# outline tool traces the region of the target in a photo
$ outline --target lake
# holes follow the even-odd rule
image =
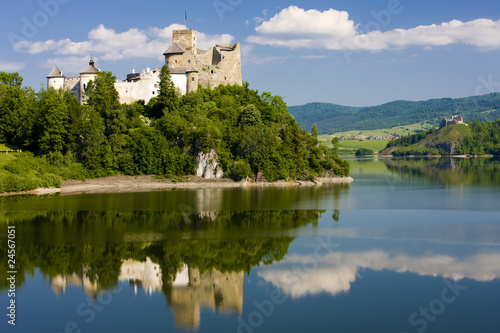
[[[500,332],[500,161],[493,159],[444,159],[351,159],[353,184],[312,187],[178,190],[160,192],[5,198],[0,201],[0,252],[3,263],[0,267],[1,332],[288,332]],[[15,266],[8,267],[7,241],[10,234],[15,243]],[[15,327],[9,324],[9,303],[15,302]],[[15,285],[9,284],[10,271],[15,271]]]

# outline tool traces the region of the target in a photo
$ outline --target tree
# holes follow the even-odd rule
[[[159,118],[165,114],[171,113],[177,111],[179,107],[179,99],[178,93],[172,80],[169,69],[167,65],[163,65],[159,75],[160,80],[159,87],[158,97],[152,101],[152,105],[150,108],[148,116],[154,118]]]
[[[238,123],[241,125],[254,126],[260,124],[262,121],[261,115],[260,111],[256,109],[254,105],[250,104],[242,109],[239,116]]]
[[[85,91],[88,100],[87,104],[95,109],[104,121],[105,128],[104,133],[109,143],[105,156],[107,156],[105,164],[108,166],[108,171],[118,168],[118,156],[122,153],[122,149],[126,142],[125,132],[127,131],[126,123],[123,109],[119,101],[119,95],[114,86],[117,78],[110,72],[99,72],[96,78],[95,82],[90,81]],[[109,147],[112,149],[109,151]]]
[[[311,136],[315,138],[317,138],[319,134],[318,131],[316,123],[313,126],[312,130],[311,128]]]
[[[0,84],[3,84],[18,87],[20,88],[22,84],[23,80],[23,79],[19,74],[18,72],[10,73],[8,73],[0,71]]]
[[[359,157],[360,156],[362,156],[373,155],[373,151],[371,149],[365,148],[361,148],[356,151],[355,155]]]
[[[333,155],[338,156],[339,150],[339,141],[338,137],[333,137],[332,140],[332,151]]]
[[[39,153],[43,155],[47,155],[52,152],[58,152],[62,153],[65,146],[65,140],[67,136],[68,116],[68,110],[65,102],[60,93],[51,87],[50,90],[42,91],[39,103],[40,117],[39,123],[40,129],[40,135],[38,140],[39,148]]]
[[[92,171],[98,171],[102,166],[102,158],[104,154],[104,146],[108,144],[104,132],[104,126],[103,121],[99,114],[91,107],[85,104],[82,108],[83,121],[81,131],[81,158],[82,162],[86,168]]]
[[[28,117],[28,107],[24,92],[19,86],[0,84],[0,141],[20,147],[24,144],[25,134],[28,130],[27,126],[30,122],[27,121]]]

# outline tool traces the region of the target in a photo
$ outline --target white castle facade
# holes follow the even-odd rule
[[[207,50],[197,49],[197,31],[190,29],[184,30],[174,30],[172,34],[172,44],[163,54],[165,58],[165,63],[168,67],[174,84],[181,94],[197,90],[198,86],[214,88],[221,84],[226,85],[242,85],[241,66],[241,55],[239,43],[233,44],[218,44]],[[157,96],[159,87],[159,76],[161,68],[147,69],[137,74],[133,68],[124,81],[117,81],[114,85],[119,94],[120,103],[132,103],[142,99],[147,104],[151,98]],[[97,77],[101,68],[96,68],[94,60],[90,58],[89,65],[81,71],[79,77],[65,77],[60,69],[56,65],[47,77],[47,86],[50,88],[70,90],[72,95],[76,97],[82,104],[85,99],[85,90],[89,82]]]

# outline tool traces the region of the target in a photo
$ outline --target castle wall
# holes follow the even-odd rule
[[[186,94],[187,90],[187,75],[185,74],[171,74],[172,82],[174,83],[175,87],[179,89],[179,90],[182,95]]]
[[[150,99],[157,96],[158,90],[159,80],[159,76],[157,71],[152,71],[148,73],[140,73],[139,80],[131,82],[116,82],[114,85],[119,94],[120,99],[120,103],[125,103],[130,104],[138,100],[144,100],[147,105]]]
[[[72,96],[73,96],[79,100],[80,100],[80,78],[78,77],[70,77],[64,79],[64,89],[70,91]]]
[[[203,57],[203,63],[208,65],[202,66],[201,71],[199,69],[199,84],[205,87],[215,88],[220,85],[242,85],[241,66],[241,54],[239,43],[234,45],[223,45],[210,49]]]

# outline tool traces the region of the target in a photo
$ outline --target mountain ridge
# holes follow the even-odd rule
[[[301,128],[309,131],[316,122],[320,135],[352,130],[371,130],[411,124],[421,122],[430,122],[437,126],[442,118],[448,118],[452,115],[462,115],[466,121],[492,121],[500,118],[500,93],[491,93],[491,94],[452,99],[452,98],[431,99],[424,101],[414,101],[398,100],[375,106],[361,107],[352,107],[329,103],[315,102],[288,107],[289,112],[299,124]]]

